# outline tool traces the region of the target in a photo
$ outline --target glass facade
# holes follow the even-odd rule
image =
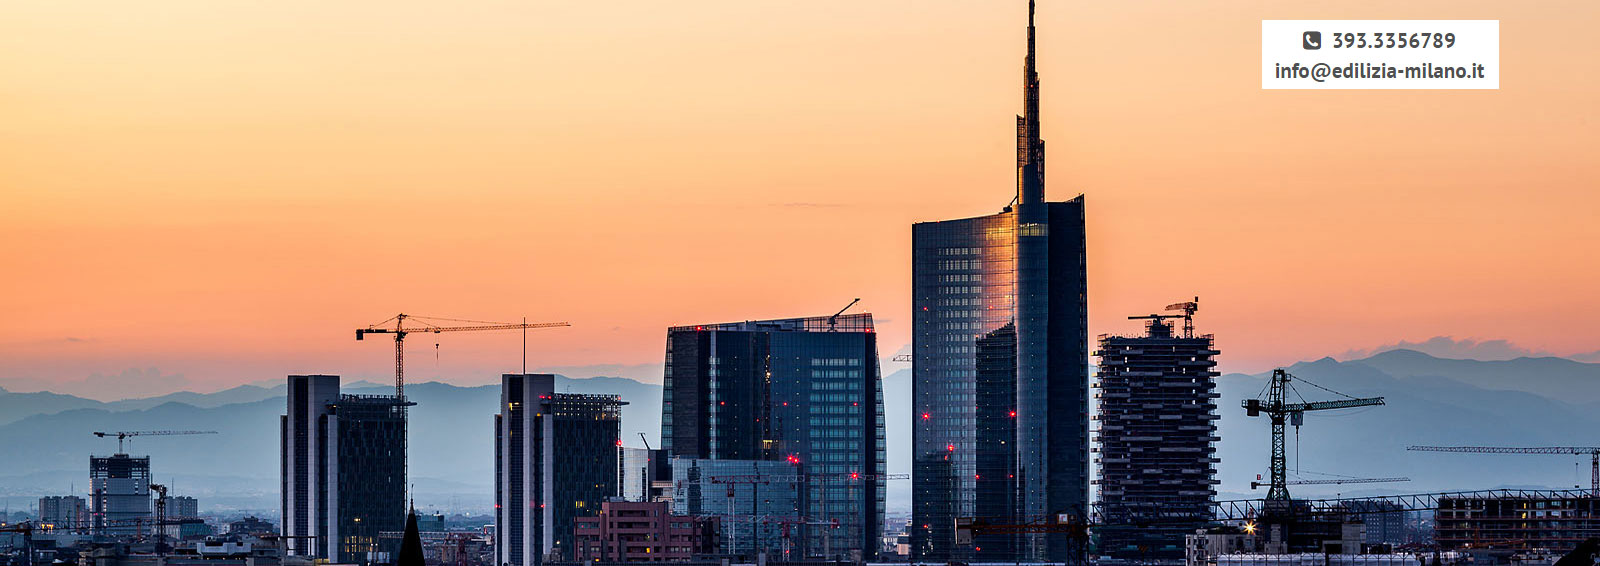
[[[869,558],[875,556],[883,523],[885,455],[882,393],[871,314],[675,327],[668,332],[662,439],[665,450],[675,458],[777,462],[798,485],[799,503],[786,512],[792,557]],[[737,525],[738,517],[724,524]]]
[[[1023,74],[1024,114],[1016,117],[1017,189],[1014,205],[988,216],[913,225],[913,516],[910,548],[915,560],[1030,561],[1075,562],[1084,559],[1084,540],[1069,540],[1064,532],[1004,536],[977,533],[970,545],[956,545],[955,524],[958,517],[1012,525],[1053,523],[1067,517],[1083,520],[1088,510],[1088,411],[1086,265],[1083,197],[1064,202],[1045,202],[1045,142],[1040,138],[1039,79],[1034,67],[1034,29],[1031,3]]]
[[[598,515],[604,500],[617,494],[619,457],[621,399],[617,396],[554,393],[554,376],[549,374],[503,374],[501,412],[495,416],[495,485],[496,501],[497,563],[512,566],[538,566],[548,555],[570,560],[574,555],[573,519]]]
[[[338,375],[296,375],[288,377],[287,411],[280,420],[283,521],[285,535],[296,537],[287,541],[289,553],[344,563],[386,562],[388,549],[380,548],[379,532],[403,530],[405,516],[407,407],[414,404],[390,395],[340,395]]]
[[[392,555],[398,548],[379,548],[380,532],[404,530],[406,509],[406,407],[410,404],[391,396],[342,395],[331,409],[330,418],[337,420],[337,491],[338,561],[348,563],[387,562],[382,554]]]
[[[795,513],[802,503],[799,483],[784,480],[795,474],[796,467],[786,461],[672,458],[674,495],[672,514],[720,518],[721,526],[720,553],[750,557],[760,550],[799,557],[800,553],[799,527],[804,526]]]

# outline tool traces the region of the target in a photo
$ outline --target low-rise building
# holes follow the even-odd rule
[[[720,522],[716,518],[674,515],[666,502],[607,501],[603,503],[600,514],[592,517],[578,517],[574,519],[575,560],[582,562],[651,562],[684,561],[699,555],[716,553]]]
[[[1566,553],[1588,538],[1600,536],[1600,499],[1593,496],[1573,497],[1563,493],[1528,491],[1506,491],[1482,496],[1439,497],[1435,513],[1435,540],[1442,548],[1483,550],[1492,549],[1517,551],[1542,550]]]

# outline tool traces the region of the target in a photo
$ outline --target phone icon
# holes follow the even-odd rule
[[[1322,41],[1320,31],[1306,31],[1303,35],[1303,49],[1308,50],[1319,50]]]

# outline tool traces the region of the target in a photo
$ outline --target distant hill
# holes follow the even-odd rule
[[[1488,362],[1437,358],[1413,351],[1397,350],[1343,363],[1329,358],[1290,366],[1295,376],[1352,396],[1386,396],[1386,406],[1310,413],[1297,439],[1290,428],[1290,469],[1309,479],[1321,477],[1311,472],[1360,476],[1411,476],[1411,483],[1290,488],[1297,495],[1396,493],[1514,486],[1563,488],[1588,483],[1588,460],[1580,457],[1475,455],[1406,452],[1410,444],[1517,445],[1600,445],[1592,431],[1600,430],[1600,365],[1553,358],[1529,358]],[[174,492],[200,497],[202,506],[273,511],[278,506],[278,420],[285,408],[282,386],[265,382],[208,394],[185,393],[107,403],[55,393],[0,393],[0,496],[21,509],[41,495],[86,490],[88,455],[114,452],[114,441],[90,436],[93,430],[195,429],[219,431],[218,435],[132,439],[130,452],[150,455],[156,478],[173,484]],[[420,404],[412,411],[411,467],[419,504],[440,509],[482,510],[492,505],[492,416],[498,405],[498,385],[466,387],[430,382],[408,385],[408,394]],[[1269,427],[1264,418],[1247,418],[1239,403],[1258,394],[1268,374],[1230,374],[1219,377],[1219,477],[1225,497],[1261,496],[1247,487],[1257,473],[1266,475]],[[627,403],[623,411],[623,441],[640,447],[639,432],[658,448],[662,386],[614,377],[557,380],[558,391],[620,394]],[[910,473],[911,379],[910,370],[902,367],[883,377],[890,473]],[[909,510],[910,482],[891,482],[888,490],[890,511]],[[387,383],[346,383],[346,392],[377,394],[389,391]],[[1304,386],[1299,392],[1316,401],[1333,395]]]
[[[73,408],[48,414],[34,414],[0,426],[0,450],[6,464],[0,470],[0,497],[16,497],[23,508],[40,495],[86,491],[88,455],[108,455],[116,450],[115,440],[96,438],[89,433],[99,430],[149,430],[172,429],[216,430],[219,435],[130,438],[128,452],[152,457],[152,475],[173,486],[174,492],[200,497],[202,506],[270,510],[277,507],[279,472],[279,419],[287,405],[281,387],[269,397],[249,402],[222,404],[227,400],[262,396],[263,387],[245,386],[211,394],[174,394],[191,399],[195,404],[170,401],[139,409],[155,400],[135,400],[106,403],[84,400],[93,408],[81,408],[82,403],[67,403]],[[499,404],[499,386],[462,387],[430,382],[407,385],[407,395],[419,404],[411,410],[411,472],[420,502],[438,507],[483,508],[492,505],[492,417]],[[658,445],[661,387],[619,378],[571,379],[559,376],[558,391],[620,394],[627,403],[623,410],[623,439],[629,446],[640,446],[639,433],[646,433],[653,447]],[[388,393],[388,386],[358,382],[343,391],[361,394]]]

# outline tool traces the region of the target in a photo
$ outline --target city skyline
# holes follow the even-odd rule
[[[1000,9],[896,3],[783,7],[714,2],[685,8],[629,4],[607,19],[585,6],[506,7],[467,14],[335,12],[306,25],[296,8],[178,5],[133,19],[125,13],[23,3],[0,8],[0,29],[35,56],[8,62],[7,165],[3,237],[32,243],[0,251],[23,274],[0,302],[0,377],[52,384],[152,367],[206,390],[315,370],[377,380],[387,373],[386,349],[349,340],[349,331],[401,311],[492,320],[571,320],[576,326],[530,337],[529,368],[654,364],[661,326],[828,311],[858,296],[879,318],[885,356],[909,344],[909,222],[994,212],[993,194],[1012,183],[1008,161],[1020,4]],[[1220,42],[1174,53],[1136,38],[1175,34],[1196,17],[1245,36],[1264,17],[1346,17],[1348,8],[1268,10],[1241,2],[1174,10],[1041,3],[1041,72],[1054,78],[1042,105],[1057,191],[1092,194],[1090,335],[1133,331],[1117,319],[1151,304],[1199,294],[1228,355],[1220,371],[1256,371],[1325,355],[1441,336],[1497,340],[1567,356],[1594,351],[1593,338],[1563,327],[1600,309],[1584,297],[1594,266],[1563,259],[1600,229],[1590,223],[1593,131],[1594,79],[1508,74],[1499,92],[1264,93],[1228,77],[1249,73],[1250,42]],[[1363,17],[1502,18],[1507,68],[1547,69],[1537,54],[1579,48],[1566,30],[1600,8],[1577,2],[1512,7],[1489,2],[1427,2],[1364,10]],[[484,379],[521,368],[516,335],[443,339],[436,365],[413,343],[418,378]],[[1150,258],[1186,272],[1185,280],[1150,283],[1122,256]],[[691,259],[664,253],[668,233],[699,237],[715,252]],[[1197,264],[1169,246],[1174,238],[1207,243],[1208,260]],[[1352,125],[1355,117],[1384,119],[1393,133],[1380,142]],[[775,280],[793,258],[837,267]],[[715,258],[757,250],[776,251],[731,267]],[[1071,56],[1123,40],[1116,58]],[[122,64],[110,68],[97,54],[116,41]],[[652,27],[664,17],[694,34]],[[815,50],[795,38],[825,38]]]

